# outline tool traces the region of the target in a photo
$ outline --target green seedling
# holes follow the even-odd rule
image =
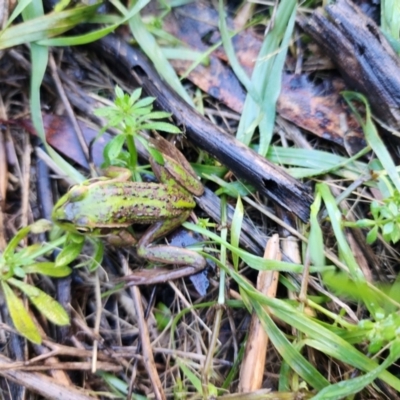
[[[371,229],[368,234],[366,239],[368,244],[372,244],[376,241],[379,231],[382,235],[383,239],[387,242],[397,243],[400,239],[400,193],[396,191],[391,196],[382,201],[384,202],[373,201],[370,206],[370,209],[373,219],[362,219],[352,223],[348,222],[344,225],[353,227],[354,226],[361,228],[369,228]]]
[[[140,130],[155,130],[177,134],[181,131],[175,126],[167,122],[159,121],[161,119],[169,118],[171,114],[160,111],[153,111],[153,103],[156,98],[150,97],[140,98],[142,92],[141,88],[137,89],[130,95],[124,93],[120,87],[116,86],[115,91],[116,97],[114,103],[110,106],[97,109],[95,114],[106,118],[108,122],[105,127],[101,130],[100,135],[111,127],[115,128],[121,132],[108,143],[104,150],[104,156],[105,162],[103,167],[107,167],[113,165],[127,168],[132,172],[136,180],[140,180],[137,173],[137,163],[138,157],[135,142],[137,138],[146,148],[150,152],[152,157],[156,159],[160,157],[152,148],[148,146],[148,142],[140,135]],[[128,152],[124,150],[124,144],[127,144]]]
[[[11,318],[16,329],[20,334],[34,343],[41,344],[41,337],[39,331],[20,297],[20,293],[24,294],[43,316],[55,324],[61,326],[70,324],[68,315],[61,305],[50,296],[36,287],[25,282],[24,279],[30,274],[39,274],[46,275],[50,277],[65,277],[71,273],[71,269],[66,266],[56,267],[54,262],[43,261],[39,261],[44,255],[60,244],[55,242],[45,245],[34,244],[22,249],[17,250],[18,244],[27,237],[28,233],[41,233],[50,229],[51,226],[48,221],[40,220],[35,223],[18,231],[0,256],[0,280],[1,290],[5,299]]]

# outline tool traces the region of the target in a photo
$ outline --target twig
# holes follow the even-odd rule
[[[269,338],[262,325],[256,313],[253,313],[250,326],[249,333],[246,345],[245,353],[241,367],[240,374],[239,391],[242,393],[252,392],[261,388],[265,369],[265,363]],[[279,275],[279,271],[260,271],[257,280],[257,289],[262,293],[269,297],[275,297],[278,283]],[[281,260],[281,254],[279,248],[279,236],[275,233],[267,243],[265,251],[264,258],[272,260]]]
[[[155,363],[147,324],[145,319],[143,310],[140,289],[136,286],[134,286],[129,288],[130,293],[133,300],[136,315],[143,358],[143,362],[150,379],[154,393],[155,398],[158,400],[164,400],[167,399],[163,390],[161,381],[159,377]],[[129,272],[129,269],[126,261],[121,257],[123,268],[126,276]]]
[[[308,20],[302,20],[301,24],[303,28],[328,54],[332,60],[337,66],[347,84],[351,87],[367,96],[373,110],[379,118],[395,129],[400,129],[400,60],[374,21],[366,16],[355,4],[347,0],[340,0],[333,4],[325,7],[326,17],[319,11],[314,12]]]

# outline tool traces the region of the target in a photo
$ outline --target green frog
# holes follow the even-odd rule
[[[145,224],[149,226],[138,240],[129,234],[131,244],[136,244],[138,255],[149,261],[180,265],[192,265],[197,271],[205,267],[205,259],[195,251],[166,245],[152,245],[152,242],[164,236],[181,225],[189,216],[196,204],[192,195],[200,196],[204,193],[204,188],[186,159],[172,144],[160,136],[151,139],[151,145],[162,154],[162,160],[150,159],[152,169],[160,183],[148,182],[130,182],[131,172],[122,168],[111,167],[106,172],[107,177],[91,179],[73,187],[57,202],[53,209],[52,218],[55,223],[67,231],[84,235],[101,236],[118,235],[134,224]]]

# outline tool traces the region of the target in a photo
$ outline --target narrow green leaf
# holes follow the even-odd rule
[[[394,227],[391,234],[391,240],[394,244],[398,242],[400,239],[400,229],[398,224],[396,223],[394,226]]]
[[[211,180],[221,184],[221,186],[217,191],[216,189],[215,193],[218,197],[222,194],[226,194],[233,198],[237,198],[240,196],[247,196],[252,193],[256,191],[254,187],[244,184],[240,181],[227,182],[222,179],[217,178],[219,177],[214,176]],[[203,176],[206,178],[208,176]]]
[[[279,299],[265,296],[259,292],[242,276],[233,270],[228,268],[213,257],[213,261],[217,263],[219,267],[224,269],[239,285],[245,289],[253,301],[257,301],[260,305],[269,307],[275,316],[306,335],[313,340],[312,345],[316,348],[333,357],[366,372],[374,370],[378,365],[375,361],[363,354],[342,338],[322,325],[308,317],[290,304]],[[397,390],[400,391],[400,380],[385,370],[379,374],[379,378],[383,380]],[[306,343],[309,343],[308,338]]]
[[[115,94],[117,99],[123,99],[125,94],[124,93],[124,92],[120,86],[116,85],[115,88]],[[139,88],[133,91],[131,96],[134,100],[135,101],[140,97],[142,88]]]
[[[162,111],[153,111],[155,112],[151,112],[145,117],[149,120],[158,119],[165,119],[170,117],[171,115],[172,114]]]
[[[139,108],[147,107],[152,105],[156,98],[154,97],[146,97],[137,101],[133,106],[133,110],[135,110]],[[146,113],[149,114],[149,112]]]
[[[154,315],[156,322],[158,331],[163,331],[170,323],[172,319],[172,313],[169,307],[163,303],[159,302],[154,309]]]
[[[223,0],[219,0],[219,6],[218,10],[219,14],[219,27],[221,35],[222,42],[226,53],[228,57],[230,65],[237,77],[241,83],[245,88],[247,92],[257,104],[261,108],[263,107],[262,102],[261,96],[260,96],[246,72],[242,67],[237,57],[229,34],[228,29],[226,22],[226,17],[224,1]]]
[[[317,192],[321,194],[323,200],[326,207],[339,249],[340,253],[349,269],[353,280],[356,282],[365,282],[365,278],[361,270],[347,241],[342,228],[342,214],[337,205],[333,196],[330,191],[328,185],[321,183],[316,186]]]
[[[308,246],[311,260],[315,265],[319,265],[323,266],[325,264],[324,247],[324,243],[322,231],[318,219],[318,215],[321,205],[321,195],[317,191],[313,204],[311,205],[310,218],[310,229],[309,242]]]
[[[230,229],[231,237],[231,244],[235,247],[239,247],[239,243],[244,212],[243,204],[241,200],[240,195],[237,199],[235,210],[232,218],[231,231]],[[235,270],[238,270],[239,261],[239,257],[236,253],[232,253],[232,259]]]
[[[23,269],[26,274],[35,273],[44,275],[52,277],[64,277],[68,276],[72,272],[71,268],[64,266],[60,267],[56,267],[54,262],[39,262],[35,263],[25,266]]]
[[[233,253],[235,253],[252,268],[259,270],[270,270],[283,271],[297,273],[302,273],[304,270],[304,265],[274,260],[265,259],[249,253],[239,248],[234,247],[229,243],[221,239],[221,237],[193,223],[186,222],[181,225],[187,229],[188,229],[199,233],[211,239],[217,243],[223,245]],[[309,268],[311,272],[320,272],[324,271],[335,270],[335,267],[331,266],[314,266]]]
[[[203,177],[218,184],[220,188],[214,192],[217,195],[226,194],[234,198],[241,196],[243,197],[255,192],[255,188],[247,184],[246,185],[240,181],[227,182],[222,178],[225,174],[226,169],[221,169],[219,173],[214,173],[214,166],[209,166],[210,171],[207,170],[206,165],[202,168],[199,166],[200,171],[202,171],[202,177]]]
[[[206,56],[206,58],[202,52],[182,47],[162,47],[163,54],[167,59],[180,60],[195,61],[199,60],[202,65],[208,66],[210,62],[210,58]]]
[[[395,340],[390,349],[391,350],[389,356],[378,366],[376,368],[365,374],[356,378],[345,380],[329,386],[320,391],[317,395],[313,397],[313,400],[334,400],[346,397],[357,393],[364,389],[366,386],[371,384],[383,372],[400,357],[400,349],[399,342]]]
[[[381,10],[381,28],[386,35],[393,41],[398,41],[400,32],[400,3],[396,0],[382,0],[380,8]],[[399,49],[396,50],[399,52]]]
[[[59,0],[55,6],[54,7],[54,11],[56,12],[60,12],[67,8],[68,6],[71,2],[71,0]]]
[[[261,112],[263,115],[259,123],[260,137],[260,145],[258,149],[259,153],[264,155],[267,153],[273,130],[275,118],[276,101],[280,93],[282,68],[286,57],[288,45],[292,32],[294,26],[297,4],[296,0],[282,0],[278,6],[274,22],[273,27],[265,38],[259,53],[256,64],[254,68],[251,81],[254,88],[258,89],[258,96],[247,95],[237,133],[237,139],[248,145],[252,140],[253,129],[251,129],[249,135],[249,128],[259,116]],[[263,105],[261,109],[254,100],[253,97],[261,97]]]
[[[57,325],[64,326],[70,323],[68,314],[60,304],[50,296],[45,293],[41,290],[35,287],[13,278],[10,278],[8,282],[22,291],[35,306],[38,310],[41,313],[50,321]]]
[[[58,255],[55,262],[56,268],[59,268],[67,265],[76,259],[81,253],[81,251],[83,247],[84,241],[83,241],[79,243],[74,242],[70,242],[64,246],[62,250]]]
[[[369,291],[361,291],[367,284],[366,279],[347,241],[342,228],[342,214],[339,209],[332,194],[329,189],[328,185],[322,183],[316,184],[316,189],[321,195],[326,207],[338,246],[340,255],[344,260],[349,270],[351,277],[359,291],[360,290],[363,294],[363,302],[374,317],[378,311],[376,301]]]
[[[369,104],[365,96],[359,93],[346,91],[341,93],[356,116],[362,126],[366,140],[373,150],[384,167],[396,188],[400,193],[400,178],[396,168],[396,166],[385,144],[379,135],[372,118]],[[365,105],[366,115],[364,122],[352,102],[355,99],[361,102]]]
[[[33,0],[22,0],[18,2],[10,17],[9,15],[9,17],[6,24],[3,28],[3,30],[4,31],[0,32],[0,40],[2,35],[2,34],[12,23],[23,11],[32,1]]]
[[[1,285],[4,295],[9,312],[12,320],[15,327],[18,332],[29,340],[36,344],[40,344],[42,339],[39,332],[24,306],[24,305],[20,298],[17,296],[6,282],[2,280]]]
[[[135,137],[146,149],[150,154],[153,159],[160,165],[164,165],[165,163],[162,153],[153,146],[148,140],[143,137],[139,135]]]
[[[162,52],[154,37],[147,29],[140,16],[137,14],[129,19],[129,25],[133,35],[141,48],[152,61],[157,71],[172,88],[189,104],[193,106],[193,102],[177,76],[174,70]],[[126,16],[127,10],[120,2],[118,5],[116,1],[111,2]]]
[[[121,134],[117,135],[113,139],[108,142],[104,150],[104,152],[108,155],[105,158],[112,160],[117,158],[121,152],[126,139],[125,135]]]
[[[139,0],[126,14],[123,18],[119,18],[116,22],[104,28],[89,32],[89,33],[74,36],[40,40],[37,43],[44,46],[72,46],[81,45],[93,42],[101,38],[114,31],[117,27],[126,22],[130,18],[141,10],[150,0]],[[101,21],[101,16],[94,15],[89,21],[94,23],[98,22],[107,22],[105,21]]]
[[[99,6],[99,4],[93,4],[95,5],[81,6],[59,12],[53,12],[49,14],[32,19],[5,29],[0,36],[0,49],[3,49],[16,46],[21,44],[35,42],[42,39],[46,39],[50,37],[58,35],[72,28],[82,21],[86,21],[89,17],[94,14]]]
[[[367,244],[372,244],[376,241],[378,234],[378,225],[374,226],[367,235],[366,240]]]
[[[88,266],[89,271],[93,272],[94,271],[100,266],[103,259],[104,251],[104,244],[102,241],[98,240],[93,240],[94,252],[91,258],[91,261]]]
[[[97,370],[96,375],[100,376],[113,390],[114,391],[120,392],[122,394],[127,395],[129,390],[129,385],[124,381],[118,378],[115,374],[116,373],[108,373],[101,371]],[[134,400],[148,400],[148,397],[136,393],[132,393],[132,397],[129,399]]]
[[[274,163],[278,165],[299,166],[304,168],[294,169],[292,168],[288,170],[292,175],[296,172],[296,177],[305,177],[329,173],[333,173],[339,176],[354,180],[358,179],[361,175],[369,173],[370,166],[356,160],[367,152],[369,148],[362,150],[354,156],[350,158],[342,157],[334,154],[319,150],[311,149],[313,150],[294,148],[285,148],[277,146],[271,146],[267,154],[267,158]]]
[[[272,319],[261,305],[249,294],[253,306],[259,318],[261,323],[268,335],[275,348],[283,358],[297,374],[298,374],[310,385],[319,390],[330,384],[309,361],[307,361],[286,337],[273,321]]]
[[[196,390],[196,391],[199,395],[203,395],[203,390],[202,386],[201,381],[181,360],[177,358],[176,361],[183,373]]]
[[[2,255],[3,259],[7,259],[12,256],[16,248],[22,239],[26,237],[30,232],[30,226],[29,226],[22,228],[12,237]]]
[[[177,134],[181,133],[181,130],[176,126],[169,123],[163,122],[148,122],[150,123],[145,123],[141,125],[141,129],[157,130],[169,133]]]

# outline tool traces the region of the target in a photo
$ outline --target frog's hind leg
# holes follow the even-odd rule
[[[171,231],[179,226],[188,218],[190,211],[188,211],[179,216],[171,219],[157,222],[149,227],[139,241],[137,245],[137,251],[138,255],[150,261],[159,262],[166,264],[186,265],[190,265],[194,267],[196,271],[203,269],[206,265],[206,261],[201,255],[194,251],[178,247],[166,245],[156,245],[152,246],[151,243],[156,239],[164,236]]]

